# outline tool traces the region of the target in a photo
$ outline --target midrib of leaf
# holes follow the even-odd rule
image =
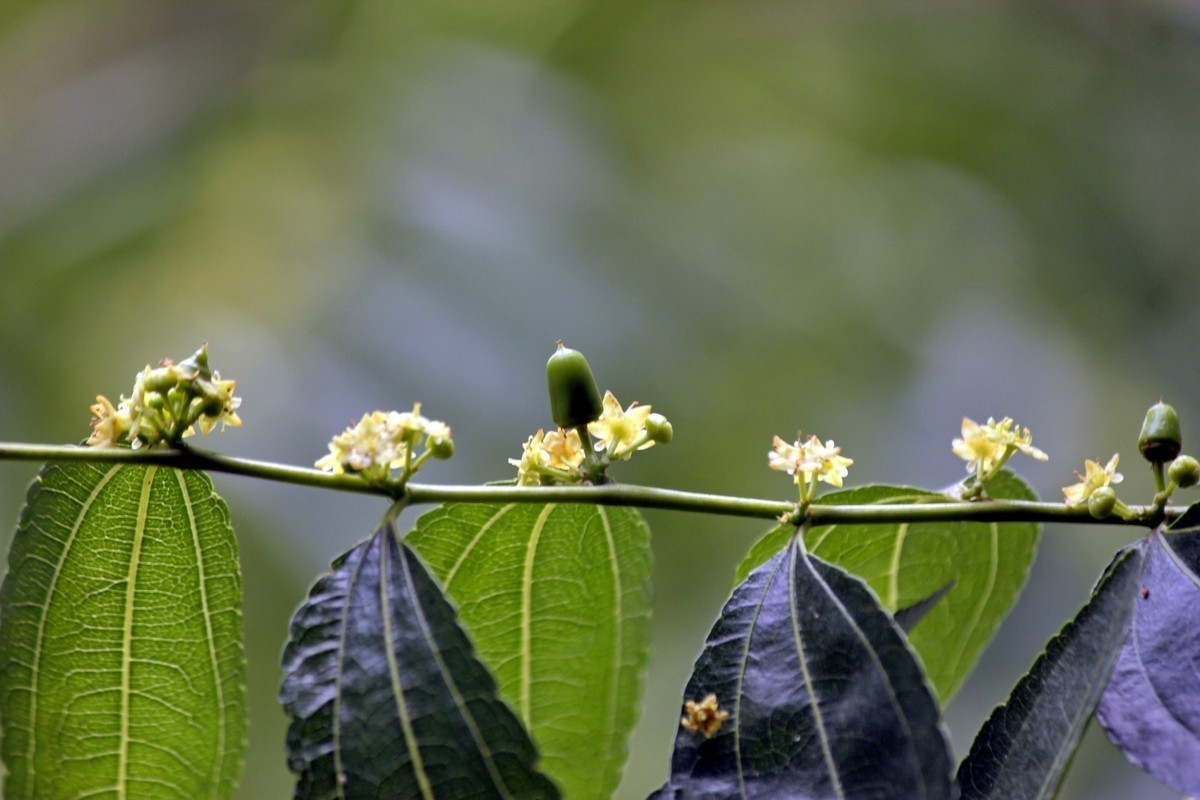
[[[908,523],[901,523],[898,527],[896,541],[894,546],[888,581],[888,591],[887,604],[889,609],[896,610],[899,604],[899,590],[898,585],[903,545],[909,529]]]
[[[359,577],[365,558],[365,554],[356,562],[345,591],[340,622],[336,669],[337,679],[340,684],[344,673],[346,639],[353,588]],[[345,774],[342,756],[341,733],[341,699],[343,693],[339,690],[334,692],[332,714],[332,730],[331,734],[335,774],[340,775]],[[335,780],[338,800],[345,800],[345,791],[343,781]]]
[[[1200,590],[1200,577],[1186,563],[1182,561],[1166,539],[1165,535],[1158,534],[1160,540],[1159,545],[1165,551],[1167,556],[1181,573],[1195,586]]]
[[[442,658],[441,649],[434,639],[420,602],[414,602],[413,607],[415,617],[423,637],[435,661],[437,668],[453,698],[460,715],[467,727],[476,746],[480,752],[493,784],[503,797],[511,800],[512,796],[497,769],[490,749],[467,705],[453,676]],[[403,554],[399,561],[405,572],[405,585],[416,587]],[[389,532],[389,547],[391,535]]]
[[[789,582],[788,587],[791,625],[806,693],[809,698],[809,706],[813,714],[822,751],[833,785],[837,798],[845,798],[844,789],[830,748],[822,711],[813,690],[812,678],[807,665],[807,658],[799,625],[798,599],[796,595],[796,565],[800,543],[797,537],[792,546],[792,551],[787,556],[791,563],[788,578]],[[769,590],[770,581],[766,586]]]
[[[736,761],[740,793],[741,797],[746,797],[746,791],[742,759],[741,738],[741,702],[743,694],[743,688],[752,637],[757,625],[758,619],[770,585],[782,564],[782,559],[768,578],[761,593],[752,618],[749,623],[738,672],[736,686],[734,715],[736,723],[734,727],[734,750]]]
[[[450,587],[459,569],[475,549],[478,543],[506,513],[516,507],[516,504],[510,504],[500,508],[480,529],[464,549],[448,572],[443,583],[446,591],[450,592]]]
[[[914,737],[907,717],[896,695],[888,672],[880,660],[876,651],[856,620],[827,582],[815,569],[810,559],[804,558],[805,565],[831,601],[836,606],[847,623],[862,644],[878,674],[880,675],[887,692],[890,704],[904,733],[904,741],[907,746],[908,758],[913,768],[913,773],[920,784],[920,796],[926,796],[925,778],[921,766],[920,759],[913,747]],[[795,606],[793,601],[793,613],[795,613]]]
[[[217,652],[208,596],[207,573],[201,545],[199,528],[196,523],[193,504],[185,479],[185,472],[178,470],[171,470],[179,486],[187,514],[189,530],[192,536],[198,572],[198,585],[215,692],[220,711],[218,721],[216,758],[213,763],[211,798],[218,798],[221,784],[220,779],[226,756],[226,743],[228,720],[226,702]]]
[[[31,728],[37,724],[37,706],[40,690],[42,644],[47,620],[54,596],[57,590],[59,577],[63,574],[64,566],[84,522],[96,499],[121,468],[121,464],[115,464],[107,472],[82,504],[53,571],[45,602],[39,617],[33,649],[33,662],[31,666],[31,693],[29,719]],[[25,782],[27,799],[33,798],[32,792],[35,786],[35,752],[38,738],[32,734],[29,738],[27,755],[28,775]]]
[[[532,609],[533,571],[537,548],[541,533],[550,514],[557,506],[548,503],[539,515],[532,531],[525,561],[522,585],[522,604],[519,653],[520,661],[520,716],[527,730],[532,731],[531,706],[532,660]]]
[[[432,789],[406,707],[402,683],[395,655],[395,645],[391,607],[388,590],[390,584],[388,546],[386,539],[390,534],[386,531],[375,535],[383,537],[380,542],[380,586],[379,590],[380,608],[384,630],[385,645],[384,650],[386,655],[393,694],[406,745],[412,759],[413,767],[423,797],[427,800],[433,800]],[[418,607],[420,603],[414,603],[414,607]],[[364,556],[359,563],[366,561]],[[356,568],[355,578],[359,574]],[[350,588],[353,592],[353,583]]]
[[[606,718],[612,721],[614,729],[620,679],[623,665],[623,621],[622,596],[619,565],[613,536],[607,513],[603,506],[597,506],[605,534],[613,578],[613,592],[615,608],[614,629],[615,667],[612,671],[612,678],[606,714]],[[611,734],[604,737],[604,746],[605,764],[611,757],[615,738]]]
[[[970,624],[967,630],[973,633],[976,629],[994,590],[999,562],[999,528],[998,523],[991,523],[989,527],[990,539],[990,547],[989,570],[985,589],[976,605]],[[962,659],[965,648],[959,648],[952,666],[952,671],[956,671]]]
[[[143,478],[126,581],[126,597],[122,637],[120,729],[119,734],[117,782],[116,787],[118,800],[125,800],[127,796],[130,716],[133,626],[138,572],[153,481],[158,468],[154,466],[148,466]]]

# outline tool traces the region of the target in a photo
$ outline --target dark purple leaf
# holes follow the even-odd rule
[[[335,562],[330,573],[318,580],[292,621],[291,637],[284,654],[284,679],[279,698],[292,718],[287,741],[290,767],[299,774],[295,797],[302,800],[369,798],[558,798],[557,788],[536,769],[537,752],[513,711],[497,696],[495,680],[475,656],[469,640],[457,622],[455,611],[412,551],[398,539],[389,524]]]
[[[1200,530],[1174,532],[1156,531],[1134,546],[1146,553],[1130,629],[1096,715],[1111,739],[1132,762],[1183,793],[1200,795],[1200,576]]]
[[[995,710],[979,733],[958,774],[964,800],[1043,800],[1052,796],[1092,714],[1128,629],[1142,565],[1142,551],[1133,547],[1119,554],[1096,588],[1090,601],[1064,629],[1052,639],[1026,676],[1018,684],[1007,702]]]
[[[798,536],[738,585],[713,629],[686,690],[685,700],[699,701],[711,693],[730,715],[712,736],[681,727],[676,737],[670,781],[657,796],[668,798],[825,798],[945,800],[954,796],[951,759],[935,701],[923,673],[895,622],[862,581],[807,554]]]

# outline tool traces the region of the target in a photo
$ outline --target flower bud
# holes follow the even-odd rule
[[[1172,461],[1168,469],[1169,480],[1181,488],[1188,488],[1196,485],[1200,480],[1200,461],[1190,455],[1180,455]]]
[[[212,373],[209,364],[207,352],[207,344],[205,343],[193,355],[186,359],[178,365],[180,372],[185,376],[191,378],[199,376],[205,378],[212,378]]]
[[[651,440],[657,444],[666,444],[671,441],[673,433],[673,428],[670,422],[663,415],[656,413],[652,413],[646,418],[645,429]]]
[[[1138,441],[1139,449],[1145,458],[1152,463],[1162,464],[1172,460],[1181,452],[1181,437],[1180,426],[1177,414],[1173,407],[1160,401],[1148,409]]]
[[[447,438],[441,439],[431,437],[427,443],[427,447],[434,458],[443,460],[451,457],[454,452],[454,444],[452,440]]]
[[[557,426],[568,429],[582,426],[599,418],[602,410],[601,398],[588,363],[580,352],[563,346],[560,340],[556,351],[547,362],[546,371],[553,420]]]
[[[1103,486],[1094,490],[1088,499],[1088,509],[1091,516],[1098,519],[1104,519],[1112,514],[1118,498],[1115,490],[1108,486]]]

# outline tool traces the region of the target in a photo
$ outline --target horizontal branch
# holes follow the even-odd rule
[[[775,519],[795,514],[797,507],[791,502],[691,492],[633,485],[519,487],[511,485],[458,486],[411,483],[372,484],[355,475],[334,475],[319,470],[226,456],[189,447],[133,450],[110,448],[0,443],[0,460],[73,461],[149,464],[227,473],[320,488],[377,495],[411,504],[451,502],[490,502],[581,503],[663,509],[767,519]],[[1063,504],[1008,500],[886,505],[811,505],[806,512],[812,524],[897,523],[952,521],[997,522],[1068,522],[1147,526],[1151,524],[1156,510],[1150,506],[1130,506],[1139,519],[1126,521],[1114,516],[1101,520],[1091,517],[1085,506],[1069,507]],[[1186,507],[1172,506],[1164,510],[1166,520],[1182,515]]]

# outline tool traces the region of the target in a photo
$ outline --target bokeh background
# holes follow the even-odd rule
[[[849,481],[945,486],[963,474],[949,447],[963,417],[1014,416],[1052,456],[1048,463],[1014,462],[1045,498],[1057,498],[1083,460],[1123,453],[1124,497],[1141,502],[1153,489],[1134,445],[1144,408],[1163,396],[1178,407],[1186,434],[1200,429],[1196,343],[1200,311],[1200,10],[1185,0],[966,3],[611,0],[151,4],[10,1],[0,15],[0,440],[74,442],[85,436],[92,396],[121,394],[144,364],[188,355],[204,340],[223,375],[238,378],[245,424],[203,443],[229,453],[307,465],[324,453],[327,438],[364,411],[412,406],[453,425],[458,455],[424,473],[426,481],[475,482],[506,478],[527,434],[549,422],[542,367],[559,337],[587,354],[602,386],[668,414],[677,438],[619,468],[623,481],[788,499],[793,487],[765,465],[772,435],[805,431],[836,439],[856,462]],[[284,718],[274,700],[287,619],[318,571],[373,528],[385,506],[377,500],[217,476],[243,545],[252,730],[241,799],[291,796],[283,754]],[[766,526],[758,522],[650,512],[656,562],[654,657],[620,798],[641,798],[664,780],[682,687],[742,555]],[[1080,603],[1112,552],[1134,532],[1095,527],[1048,530],[1029,588],[946,717],[960,758],[983,719]],[[1151,800],[1175,796],[1128,765],[1093,727],[1060,796]],[[7,543],[34,465],[0,462],[0,545]]]

